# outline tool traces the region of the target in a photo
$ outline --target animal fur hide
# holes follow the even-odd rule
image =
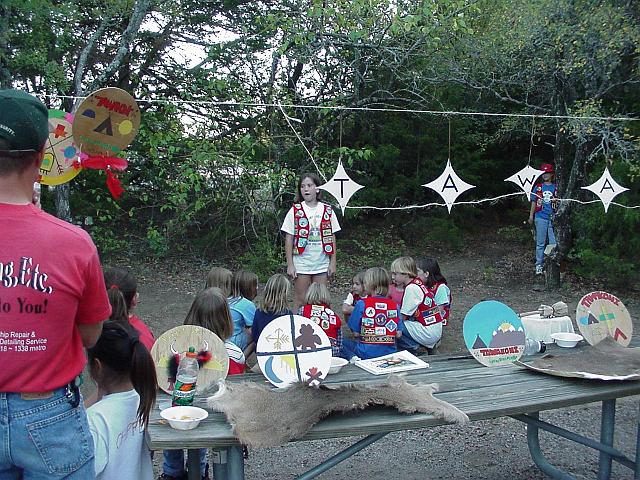
[[[469,420],[466,414],[450,404],[434,397],[432,393],[438,391],[437,384],[417,385],[408,384],[402,377],[390,375],[387,382],[370,386],[351,384],[332,387],[324,385],[313,387],[300,382],[285,389],[275,389],[249,382],[224,384],[218,393],[207,399],[207,405],[213,410],[223,412],[234,429],[234,433],[241,443],[253,447],[267,447],[283,445],[289,441],[304,436],[313,425],[333,412],[343,412],[365,408],[371,405],[393,406],[403,413],[428,413],[451,423],[465,423]]]

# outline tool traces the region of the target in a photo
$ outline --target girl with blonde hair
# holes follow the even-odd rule
[[[397,351],[396,340],[400,335],[399,331],[402,323],[396,302],[387,297],[390,281],[389,275],[385,269],[378,267],[367,269],[363,277],[364,290],[367,296],[356,303],[347,325],[356,335],[356,340],[343,339],[342,357],[350,359],[354,356],[364,359],[373,358],[395,352]]]
[[[264,328],[273,320],[283,315],[292,314],[289,308],[288,299],[290,295],[291,287],[290,281],[286,275],[282,274],[275,274],[270,277],[267,282],[265,288],[264,296],[260,303],[259,308],[256,310],[252,327],[252,336],[253,340],[256,344]]]
[[[310,286],[305,296],[305,304],[300,309],[301,315],[310,319],[319,325],[326,333],[331,343],[333,356],[339,356],[342,348],[342,332],[341,330],[342,320],[329,306],[331,299],[330,293],[326,284],[314,282]]]

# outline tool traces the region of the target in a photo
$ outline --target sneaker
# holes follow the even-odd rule
[[[538,275],[542,275],[543,273],[543,267],[541,265],[537,265],[535,269],[535,274]]]

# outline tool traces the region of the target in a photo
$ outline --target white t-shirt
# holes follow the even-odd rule
[[[404,325],[414,340],[419,343],[429,348],[433,347],[442,336],[442,321],[427,327],[416,321],[405,321]],[[409,284],[405,287],[401,309],[401,314],[408,317],[412,316],[424,298],[424,294],[418,285],[413,284]]]
[[[144,436],[144,429],[137,423],[137,411],[140,400],[138,393],[133,389],[126,392],[117,393],[106,395],[98,402],[87,409],[87,417],[95,448],[95,471],[97,480],[122,479],[153,479],[153,472],[150,452],[146,444]]]
[[[312,274],[325,273],[328,269],[330,261],[330,257],[323,251],[320,229],[321,222],[325,204],[319,201],[314,209],[310,207],[303,201],[301,204],[306,216],[309,221],[309,233],[308,242],[303,253],[293,255],[293,262],[297,273],[312,275]],[[281,230],[293,236],[295,232],[294,211],[292,206],[286,216],[282,225]],[[334,211],[332,211],[331,220],[332,231],[334,235],[341,229]],[[294,252],[297,250],[294,244]]]

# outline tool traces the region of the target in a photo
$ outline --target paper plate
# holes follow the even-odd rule
[[[312,384],[318,384],[326,377],[329,372],[332,357],[330,340],[321,327],[311,320],[298,315],[286,315],[277,318],[270,322],[263,330],[258,340],[256,350],[258,363],[263,374],[267,380],[277,387],[285,387],[295,382],[306,382]]]
[[[584,296],[579,302],[576,309],[576,321],[579,331],[590,345],[595,345],[605,338],[610,337],[623,346],[628,346],[632,337],[633,327],[629,313],[624,304],[614,295],[601,291],[595,291]]]
[[[47,185],[59,185],[68,182],[80,173],[81,169],[74,166],[79,157],[80,152],[74,140],[72,127],[73,115],[67,113],[63,111],[53,109],[49,111],[49,135],[45,147],[45,151],[42,163],[39,172],[41,176],[40,183]]]
[[[206,349],[211,352],[212,358],[200,368],[197,381],[196,387],[200,392],[218,381],[226,378],[229,366],[229,358],[223,341],[211,331],[199,326],[186,325],[176,327],[162,334],[155,342],[150,352],[156,367],[158,385],[165,393],[173,394],[173,384],[168,377],[168,369],[170,358],[174,355],[172,349],[183,355],[192,346],[198,351]]]
[[[82,152],[91,156],[103,156],[112,157],[129,146],[137,134],[140,123],[140,111],[133,97],[127,92],[119,88],[109,87],[92,93],[81,103],[75,113],[73,124],[74,139]]]
[[[497,366],[510,364],[521,357],[524,351],[525,339],[525,332],[520,318],[509,306],[497,301],[483,301],[471,308],[465,317],[463,325],[463,334],[466,346],[476,360],[486,366]]]

